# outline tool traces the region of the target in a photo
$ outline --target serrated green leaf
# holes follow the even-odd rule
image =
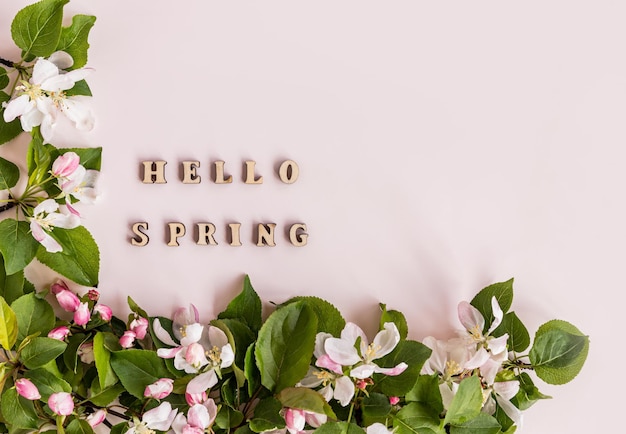
[[[93,344],[94,357],[100,386],[103,390],[119,381],[118,380],[110,365],[110,352],[105,345],[105,337],[108,336],[114,339],[118,339],[111,333],[97,332],[94,337]]]
[[[513,278],[507,281],[496,283],[488,286],[480,291],[472,300],[470,304],[476,308],[483,316],[485,320],[485,324],[483,332],[487,331],[491,325],[494,319],[491,303],[494,296],[497,300],[500,307],[504,313],[508,312],[512,304],[513,298],[513,284],[514,280]]]
[[[226,405],[222,405],[216,417],[215,422],[216,426],[220,428],[228,430],[237,426],[243,421],[243,414],[239,411],[232,408]]]
[[[88,84],[85,80],[80,80],[75,83],[73,87],[65,92],[65,96],[92,96],[91,90]]]
[[[6,350],[11,350],[17,339],[18,333],[18,324],[16,315],[9,305],[6,302],[3,297],[0,297],[0,345]]]
[[[386,305],[380,302],[379,306],[381,309],[381,316],[379,326],[379,330],[384,330],[384,323],[391,322],[395,324],[400,334],[401,339],[404,340],[408,335],[408,325],[405,316],[400,312],[396,310],[387,310]]]
[[[496,434],[500,433],[501,426],[495,418],[484,413],[479,413],[477,416],[469,420],[463,424],[451,426],[450,433],[453,434]]]
[[[332,419],[337,419],[333,411],[322,395],[315,391],[314,390],[302,387],[290,387],[282,390],[276,396],[283,406],[284,407],[306,410],[307,411],[320,414],[325,414]]]
[[[54,229],[53,235],[63,248],[62,252],[53,253],[47,252],[43,246],[40,246],[36,255],[38,260],[53,270],[79,284],[85,286],[94,287],[98,285],[99,263],[99,250],[95,241],[87,229],[83,225],[71,230],[58,228]]]
[[[109,406],[112,402],[120,396],[125,390],[124,386],[122,384],[118,383],[108,388],[104,389],[99,388],[98,380],[95,379],[91,389],[91,393],[89,397],[89,401],[98,406],[103,407]]]
[[[365,430],[359,426],[354,423],[342,422],[327,422],[315,430],[315,434],[365,434]]]
[[[47,401],[51,394],[59,392],[71,392],[71,386],[59,376],[54,374],[43,368],[37,368],[39,369],[27,370],[25,373],[25,377],[32,381],[37,387],[42,397],[42,400]]]
[[[38,127],[32,130],[32,138],[27,151],[27,170],[29,177],[29,185],[31,186],[43,183],[47,178],[52,165],[52,151],[56,154],[56,150],[49,146],[44,145],[42,136]]]
[[[69,2],[69,0],[44,0],[28,6],[19,11],[13,21],[11,27],[11,31],[13,39],[17,46],[23,50],[23,54],[22,58],[26,59],[30,56],[35,56],[48,57],[54,52],[58,44],[60,38],[63,14],[63,6]]]
[[[127,391],[137,398],[143,399],[143,395],[146,387],[161,378],[171,378],[171,377],[162,359],[153,351],[132,349],[115,352],[111,354],[111,365],[120,381]]]
[[[293,297],[283,304],[283,306],[295,302],[302,301],[312,308],[316,315],[318,321],[317,332],[324,332],[329,333],[336,337],[340,336],[341,332],[345,326],[346,323],[339,310],[333,305],[327,301],[315,296],[299,296],[297,297]]]
[[[537,376],[547,383],[552,384],[564,384],[575,378],[582,368],[587,357],[589,346],[589,338],[573,325],[565,321],[553,320],[541,325],[535,336],[535,341],[529,355]]]
[[[4,298],[7,303],[10,304],[18,298],[24,295],[24,290],[25,280],[23,271],[21,271],[8,275],[5,268],[4,259],[0,254],[0,296]]]
[[[399,342],[396,348],[389,354],[377,360],[376,364],[382,367],[389,368],[394,367],[403,362],[408,365],[407,369],[399,375],[395,376],[387,376],[380,374],[375,374],[374,379],[376,384],[380,386],[383,393],[389,396],[403,396],[412,389],[420,373],[422,366],[429,357],[432,351],[420,342],[408,340],[404,340]]]
[[[526,350],[530,344],[530,336],[526,327],[514,312],[508,312],[504,316],[500,325],[493,331],[492,335],[496,337],[502,336],[506,333],[508,333],[507,347],[509,351],[514,351],[520,353]]]
[[[482,389],[479,378],[476,375],[462,380],[446,414],[443,424],[462,425],[479,414],[482,407],[483,400]]]
[[[434,413],[438,414],[442,413],[444,408],[443,406],[442,399],[439,387],[439,378],[437,374],[432,375],[420,375],[417,380],[413,388],[405,395],[405,399],[408,401],[418,402],[433,409]]]
[[[1,157],[0,158],[0,190],[8,190],[16,185],[19,179],[19,168],[13,163]]]
[[[370,393],[369,396],[365,396],[362,401],[361,406],[364,419],[365,418],[370,418],[379,419],[384,418],[388,416],[391,410],[391,405],[387,396],[379,393]]]
[[[285,419],[279,414],[282,409],[282,405],[280,401],[273,397],[269,397],[260,401],[254,410],[254,415],[249,424],[251,430],[258,433],[273,430],[285,428]]]
[[[270,390],[276,392],[288,387],[292,387],[306,375],[313,354],[317,324],[317,318],[312,309],[302,302],[297,302],[281,308],[272,313],[260,329],[255,350],[256,361],[261,375],[262,384]]]
[[[30,227],[28,223],[24,221],[19,221],[10,218],[0,221],[0,251],[4,257],[6,272],[8,274],[14,274],[22,270],[33,260],[39,244],[30,233]]]
[[[37,297],[35,293],[31,293],[23,296],[13,302],[11,306],[18,320],[18,339],[21,341],[28,336],[38,333],[45,336],[54,326],[56,318],[53,310],[48,302]]]
[[[246,324],[251,330],[256,331],[260,329],[262,322],[262,306],[260,298],[253,288],[250,281],[249,276],[245,276],[244,280],[243,289],[228,305],[226,309],[218,315],[218,319],[236,319]]]
[[[9,424],[13,425],[14,428],[37,429],[39,423],[35,409],[32,402],[18,395],[18,394],[15,388],[10,388],[3,393],[0,402],[0,409],[4,417]]]
[[[523,411],[529,408],[540,399],[549,399],[552,397],[542,394],[534,384],[528,373],[523,372],[518,377],[520,388],[518,392],[510,401],[518,408]]]
[[[72,56],[74,63],[70,69],[81,68],[87,64],[89,46],[88,39],[89,33],[96,20],[96,16],[80,15],[74,15],[70,26],[62,28],[59,42],[56,51],[64,51]]]
[[[11,98],[6,92],[0,91],[0,146],[8,142],[16,137],[23,131],[20,120],[16,119],[8,123],[5,122],[4,117],[4,108],[2,107],[2,103],[9,101]]]
[[[83,419],[73,419],[68,425],[65,429],[65,434],[92,434],[95,433],[87,421]]]
[[[254,355],[255,347],[254,343],[247,348],[245,357],[244,366],[244,372],[245,378],[248,383],[248,393],[252,396],[257,389],[261,385],[260,378],[260,373],[257,368],[255,359]]]
[[[440,422],[438,414],[434,413],[432,409],[420,403],[412,402],[401,409],[393,419],[394,433],[401,434],[442,434],[446,431],[440,431]]]
[[[65,342],[45,337],[36,337],[31,339],[27,345],[22,350],[20,357],[20,359],[25,366],[30,369],[35,369],[41,367],[54,360],[64,352],[67,347]]]

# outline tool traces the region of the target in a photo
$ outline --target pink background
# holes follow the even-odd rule
[[[93,132],[66,144],[104,146],[101,203],[85,211],[87,225],[101,246],[101,291],[106,302],[121,310],[127,293],[152,313],[169,315],[175,306],[196,303],[208,321],[237,293],[246,272],[263,299],[278,302],[303,293],[327,298],[371,333],[376,329],[379,301],[406,313],[412,338],[449,337],[457,327],[456,304],[490,283],[516,277],[514,308],[533,333],[540,324],[555,317],[573,322],[591,336],[591,352],[586,366],[575,382],[559,387],[541,386],[542,391],[555,397],[528,410],[523,433],[613,432],[621,415],[625,352],[617,329],[625,300],[623,279],[626,207],[624,203],[624,153],[626,108],[625,3],[613,1],[442,2],[404,1],[382,2],[360,1],[135,1],[73,0],[65,11],[97,15],[89,64],[98,70],[90,79],[98,125]],[[139,180],[139,163],[147,158],[168,160],[168,185],[143,185]],[[27,0],[11,0],[0,5],[0,43],[3,57],[17,57],[10,44],[9,21]],[[252,230],[260,221],[277,223],[276,248],[254,246]],[[180,160],[201,160],[202,184],[185,186],[177,179]],[[219,247],[195,246],[192,231],[196,222],[215,223]],[[281,184],[273,168],[286,158],[299,163],[301,177],[294,185]],[[310,236],[307,247],[293,248],[283,234],[288,224],[306,222]],[[151,243],[142,249],[129,245],[130,225],[135,221],[149,221]],[[177,248],[165,246],[164,226],[171,221],[184,222],[189,233]],[[236,181],[229,186],[211,183],[208,169],[214,160],[223,160]],[[242,161],[254,160],[266,183],[253,187],[240,181]],[[243,247],[230,247],[225,237],[227,223],[241,222]],[[28,275],[40,285],[50,284],[51,276],[35,266]],[[18,154],[26,148],[23,140],[1,148],[2,155]]]

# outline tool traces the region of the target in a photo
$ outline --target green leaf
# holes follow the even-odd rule
[[[284,407],[306,410],[307,411],[320,414],[325,414],[332,419],[337,419],[333,411],[322,395],[315,391],[314,390],[302,387],[289,387],[291,388],[286,388],[276,395],[276,397]]]
[[[132,349],[115,352],[111,354],[111,365],[116,374],[127,391],[137,398],[143,399],[144,389],[149,385],[161,378],[171,378],[171,377],[162,359],[153,351]]]
[[[446,414],[444,424],[461,425],[465,423],[479,414],[482,406],[483,398],[480,380],[476,375],[462,380]]]
[[[36,255],[38,260],[60,274],[81,285],[92,287],[96,287],[98,283],[99,265],[99,258],[100,256],[98,246],[89,232],[85,227],[81,226],[70,230],[58,228],[54,229],[53,235],[59,242],[63,248],[62,252],[53,253],[47,252],[43,246],[40,246]]]
[[[514,312],[508,312],[504,316],[500,325],[493,331],[492,335],[496,337],[502,336],[506,333],[508,333],[508,338],[507,342],[509,351],[514,351],[520,353],[526,350],[530,344],[530,336],[526,327]]]
[[[376,364],[382,367],[394,367],[403,362],[407,364],[408,368],[401,374],[396,376],[387,376],[380,374],[376,374],[374,378],[376,384],[380,385],[383,393],[389,396],[403,396],[412,389],[419,375],[424,362],[430,357],[431,350],[420,342],[408,340],[404,340],[399,342],[396,348],[389,354],[377,360]]]
[[[401,409],[393,419],[394,433],[399,434],[442,434],[446,432],[440,429],[440,420],[438,414],[434,413],[432,408],[416,402],[412,402]]]
[[[536,333],[534,343],[529,354],[530,360],[538,377],[550,384],[564,384],[574,379],[582,368],[587,357],[589,346],[589,338],[573,325],[565,321],[553,320],[541,325]]]
[[[10,218],[0,221],[0,250],[4,258],[6,273],[10,275],[18,272],[22,270],[33,260],[39,244],[30,233],[30,227],[28,223],[24,221],[19,221]]]
[[[69,2],[69,0],[43,0],[39,2],[28,6],[19,11],[13,21],[11,27],[11,31],[13,39],[17,46],[23,50],[23,54],[22,58],[26,59],[30,55],[35,56],[48,57],[56,50],[61,34],[61,30],[63,14],[63,6]]]
[[[400,336],[402,340],[406,339],[408,332],[408,325],[405,316],[400,312],[396,310],[392,310],[388,311],[385,304],[381,303],[379,305],[382,311],[379,326],[379,330],[384,330],[384,323],[390,322],[394,323],[398,329]]]
[[[4,109],[1,104],[10,100],[10,96],[6,93],[0,90],[0,145],[4,144],[8,142],[16,137],[23,131],[20,120],[16,119],[8,123],[4,121]]]
[[[263,385],[272,391],[278,392],[287,387],[292,387],[306,375],[313,354],[317,324],[316,314],[303,302],[297,302],[278,309],[270,315],[259,331],[255,354],[257,365],[261,374],[261,380]]]
[[[121,422],[121,423],[114,425],[111,429],[110,434],[123,434],[127,432],[128,428],[128,422]]]
[[[6,302],[3,297],[0,297],[0,345],[6,350],[11,350],[17,339],[18,331],[18,324],[16,315]]]
[[[117,377],[113,371],[110,364],[110,358],[111,352],[105,347],[105,336],[109,336],[115,339],[118,339],[111,333],[97,332],[94,337],[93,344],[94,357],[99,380],[99,384],[102,389],[104,389],[118,382]]]
[[[0,190],[8,190],[16,185],[19,179],[19,168],[13,163],[1,157],[0,158]]]
[[[540,399],[549,399],[552,397],[542,394],[534,384],[528,373],[523,372],[518,377],[520,388],[517,394],[510,401],[518,408],[523,411],[529,408]]]
[[[56,150],[49,146],[44,145],[42,136],[38,128],[33,130],[34,134],[28,148],[27,157],[27,166],[29,178],[29,184],[31,186],[43,183],[49,175],[52,164],[52,151],[56,154]]]
[[[63,358],[65,365],[71,372],[75,373],[79,373],[79,368],[78,359],[79,361],[78,351],[81,345],[89,340],[91,336],[84,334],[80,333],[76,333],[71,336],[68,341],[68,346],[67,350],[63,353]],[[71,383],[73,381],[68,379]]]
[[[324,332],[332,334],[334,336],[339,336],[345,325],[345,320],[337,308],[329,302],[318,297],[310,296],[299,296],[292,298],[283,304],[283,306],[295,302],[302,301],[312,308],[316,315],[318,321],[317,332]]]
[[[249,276],[245,275],[243,289],[240,294],[233,299],[228,305],[226,309],[218,315],[218,319],[236,319],[246,324],[252,331],[257,331],[261,328],[262,320],[262,306],[260,298],[253,288],[250,281]]]
[[[6,69],[0,67],[0,90],[1,90],[5,89],[8,85],[10,81],[8,76],[7,73]]]
[[[359,426],[353,423],[343,422],[327,422],[315,430],[315,434],[365,434],[365,430]]]
[[[85,66],[87,62],[89,45],[88,40],[89,33],[96,20],[96,16],[80,15],[75,15],[72,19],[72,24],[68,27],[62,28],[59,42],[55,51],[64,51],[71,55],[74,61],[73,66],[69,69],[76,69]]]
[[[85,80],[77,81],[73,87],[65,92],[66,96],[92,96],[91,90],[88,84]]]
[[[53,309],[47,301],[38,298],[34,292],[23,296],[13,302],[11,306],[18,320],[18,338],[20,341],[29,336],[38,333],[45,336],[54,326],[56,319]]]
[[[233,428],[239,425],[243,420],[243,413],[232,408],[226,405],[222,405],[216,417],[215,422],[216,426],[223,429],[227,429]]]
[[[248,382],[248,393],[252,396],[257,389],[261,385],[260,374],[257,367],[255,358],[254,353],[256,345],[252,344],[247,348],[246,352],[244,364],[244,372],[245,378]]]
[[[10,304],[15,300],[25,294],[24,291],[25,280],[23,271],[21,271],[8,275],[5,269],[4,258],[0,254],[0,296],[4,298],[7,303]]]
[[[255,335],[246,324],[238,320],[232,319],[224,319],[222,320],[213,320],[210,324],[224,331],[227,336],[235,354],[235,364],[238,366],[244,366],[245,351],[255,339]]]
[[[80,159],[80,163],[85,169],[90,170],[95,170],[99,171],[101,169],[102,153],[102,147],[97,147],[95,148],[64,148],[59,150],[61,155],[62,155],[68,152],[73,152],[77,154]]]
[[[92,385],[89,401],[96,405],[101,407],[105,407],[109,405],[122,394],[125,390],[124,386],[119,383],[105,389],[100,389],[97,378]]]
[[[391,405],[387,396],[379,393],[370,393],[369,396],[364,397],[361,405],[363,417],[371,419],[383,419],[390,413],[391,409]]]
[[[64,352],[67,347],[65,342],[45,337],[35,337],[29,341],[29,342],[23,349],[20,356],[20,359],[25,366],[30,369],[35,369],[43,366],[55,359]]]
[[[92,434],[95,433],[87,421],[82,419],[73,419],[68,425],[65,429],[65,434]]]
[[[130,310],[139,316],[147,319],[149,317],[146,311],[141,308],[129,295],[127,298],[127,300]]]
[[[514,279],[513,278],[505,282],[496,283],[486,287],[475,296],[470,303],[473,306],[482,314],[485,319],[485,326],[483,332],[487,331],[491,325],[494,319],[491,303],[493,297],[496,297],[499,305],[503,312],[507,313],[511,306],[513,298],[513,283]]]
[[[34,406],[32,402],[18,395],[18,394],[15,388],[10,388],[3,393],[0,402],[0,410],[6,421],[15,428],[34,429],[38,429],[38,418]]]
[[[441,395],[439,387],[439,378],[437,374],[432,375],[420,375],[417,380],[413,388],[406,394],[405,399],[408,401],[413,401],[421,403],[433,409],[434,413],[438,414],[442,413],[444,409]]]
[[[450,434],[496,434],[500,433],[501,426],[495,418],[484,413],[479,413],[475,418],[471,419],[464,423],[459,425],[453,425],[450,430]]]
[[[282,403],[273,397],[269,397],[260,401],[254,410],[254,416],[249,424],[251,430],[258,433],[274,430],[285,428],[285,419],[279,414],[282,409]]]
[[[57,392],[71,392],[71,387],[68,383],[58,376],[43,368],[28,370],[25,373],[25,377],[32,381],[37,387],[42,397],[42,400],[47,401],[50,395]]]

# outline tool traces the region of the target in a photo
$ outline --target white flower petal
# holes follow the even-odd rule
[[[233,364],[235,356],[232,348],[230,344],[227,344],[222,347],[221,346],[220,360],[221,358],[220,368],[225,368],[230,366]]]
[[[56,65],[60,70],[65,70],[71,67],[74,63],[72,56],[66,52],[62,51],[57,51],[48,56],[48,60]]]
[[[162,342],[167,345],[176,347],[179,344],[175,343],[167,331],[162,327],[158,318],[153,321],[153,329],[158,339]]]
[[[344,366],[350,366],[358,363],[361,359],[354,346],[354,340],[351,344],[349,340],[334,338],[330,338],[325,341],[324,347],[326,352],[332,360]]]
[[[216,383],[217,385],[218,379],[214,369],[194,377],[188,384],[186,388],[186,393],[195,394],[200,394],[213,387]]]
[[[346,376],[342,376],[335,381],[334,396],[335,399],[338,400],[343,407],[347,406],[351,401],[354,395],[354,384],[350,378]]]
[[[5,122],[12,122],[16,118],[23,115],[35,107],[35,103],[30,101],[29,95],[22,95],[12,100],[6,105],[3,115]]]
[[[63,102],[63,111],[67,118],[71,120],[75,125],[76,128],[81,131],[89,131],[93,129],[95,122],[93,115],[87,106],[78,101],[74,98],[70,99],[65,99]]]
[[[497,395],[496,396],[496,400],[498,404],[503,410],[507,416],[513,420],[517,426],[521,429],[523,424],[523,416],[521,411],[516,407],[508,400],[504,399]]]
[[[389,430],[384,424],[380,423],[374,423],[366,428],[366,434],[390,434],[394,431]]]
[[[490,338],[488,341],[488,347],[492,354],[496,355],[502,353],[508,354],[507,349],[508,334],[505,333],[503,336],[496,338]]]
[[[361,339],[360,343],[361,354],[364,354],[367,348],[369,341],[367,337],[361,328],[357,325],[353,323],[348,322],[344,328],[341,333],[341,339],[346,341],[350,343],[353,347],[359,337]]]
[[[461,323],[468,331],[476,330],[482,334],[485,322],[484,323],[484,318],[480,312],[473,306],[469,302],[461,301],[458,306],[458,316]]]
[[[493,296],[491,301],[492,311],[494,316],[494,320],[491,325],[487,333],[489,335],[499,326],[503,318],[503,312],[499,305],[499,304],[495,296]]]
[[[49,79],[58,75],[59,71],[58,67],[53,63],[43,58],[39,58],[35,65],[33,69],[33,73],[30,82],[33,84],[40,84]]]
[[[325,332],[320,332],[316,334],[314,354],[315,358],[318,358],[325,354],[324,345],[326,339],[334,337],[333,336],[333,335],[329,333]]]
[[[390,353],[400,341],[400,335],[396,325],[392,322],[388,322],[384,324],[384,329],[377,333],[373,342],[373,347],[375,350],[375,355],[371,358],[372,360],[380,358]]]
[[[496,394],[507,400],[511,399],[518,393],[520,385],[519,386],[519,381],[515,380],[510,381],[502,382],[497,382],[493,384],[493,389]]]

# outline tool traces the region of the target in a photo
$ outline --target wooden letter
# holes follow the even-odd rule
[[[169,238],[168,246],[175,246],[175,247],[179,246],[178,238],[184,236],[186,232],[185,226],[181,223],[176,222],[174,223],[168,223],[170,237]]]
[[[292,160],[285,160],[281,165],[279,169],[279,176],[282,182],[287,184],[291,184],[295,183],[299,176],[299,168],[296,162]]]
[[[197,245],[215,245],[219,244],[215,241],[214,236],[216,230],[215,226],[211,223],[198,223],[198,236]]]
[[[143,169],[144,173],[143,178],[143,183],[148,184],[154,183],[159,184],[164,184],[167,182],[165,178],[165,165],[168,163],[165,161],[143,161]]]
[[[292,244],[297,247],[301,247],[307,245],[308,235],[306,232],[307,228],[305,224],[294,224],[290,227],[289,234],[289,238]],[[302,229],[302,232],[297,232]]]
[[[255,178],[255,164],[257,164],[253,161],[246,161],[245,163],[246,167],[246,171],[245,184],[262,184],[263,182],[263,178],[264,177],[260,176],[257,178]]]
[[[261,247],[265,245],[273,247],[275,246],[274,237],[274,230],[277,224],[269,223],[267,224],[258,224],[258,233],[257,246]]]
[[[230,245],[233,246],[240,246],[242,245],[240,239],[240,228],[241,224],[239,223],[230,223],[229,226],[231,233],[231,241]]]
[[[201,176],[197,175],[196,168],[200,167],[200,161],[182,161],[183,169],[183,178],[182,182],[185,184],[197,184],[201,182]]]
[[[224,166],[225,162],[223,161],[215,161],[215,183],[218,184],[223,184],[232,183],[232,179],[233,180],[231,175],[228,175],[226,179],[225,177],[224,170]]]
[[[131,245],[141,247],[146,246],[149,242],[149,237],[142,231],[148,229],[148,222],[138,222],[132,225],[132,229],[133,233],[137,236],[131,238]]]

